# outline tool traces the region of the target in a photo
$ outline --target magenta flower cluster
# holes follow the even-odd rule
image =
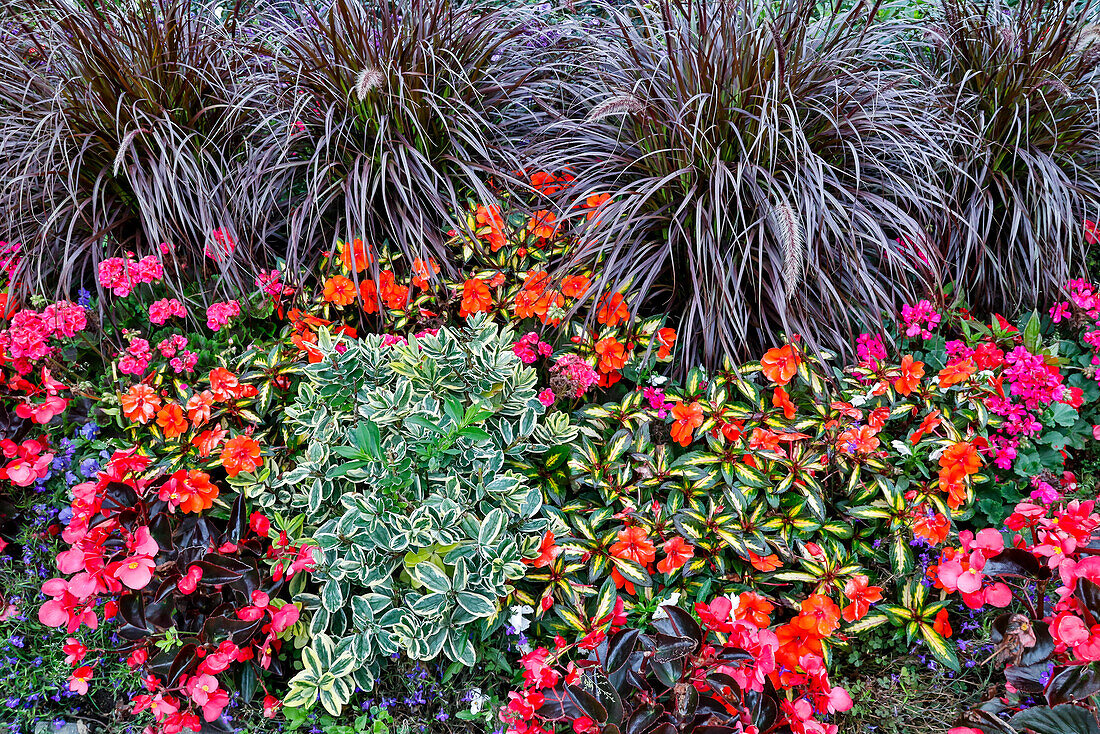
[[[163,263],[153,254],[134,261],[132,253],[128,253],[126,258],[118,257],[109,258],[99,263],[98,270],[98,280],[100,285],[117,296],[124,297],[130,294],[137,285],[145,283],[155,283],[163,279],[164,274]]]
[[[69,338],[86,328],[87,322],[84,308],[68,301],[60,301],[49,305],[41,313],[30,309],[23,309],[13,315],[7,329],[0,331],[0,349],[11,358],[13,366],[20,375],[31,371],[33,362],[43,359],[54,350],[49,343],[50,338]]]

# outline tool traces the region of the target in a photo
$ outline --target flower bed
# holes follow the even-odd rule
[[[2,332],[10,433],[2,469],[14,507],[53,506],[22,544],[48,538],[57,555],[39,591],[6,595],[4,618],[59,648],[69,672],[52,697],[92,694],[109,678],[141,692],[100,712],[157,733],[231,727],[238,716],[270,717],[286,725],[393,720],[391,711],[428,729],[448,720],[516,732],[634,730],[834,731],[853,698],[829,679],[830,661],[873,632],[918,645],[950,671],[978,663],[951,639],[961,607],[1009,609],[992,624],[1010,696],[959,725],[980,728],[989,711],[1016,713],[1016,722],[1046,721],[1020,697],[1045,692],[1054,711],[1093,692],[1083,664],[1092,661],[1089,540],[1100,521],[1080,495],[1073,469],[1096,441],[1099,300],[1091,283],[1071,281],[1066,302],[1014,324],[920,301],[900,313],[898,333],[860,335],[850,366],[794,340],[766,351],[760,361],[666,379],[659,372],[672,358],[677,335],[658,318],[634,320],[629,292],[607,293],[594,323],[569,314],[569,301],[595,285],[594,273],[555,283],[536,263],[562,236],[533,224],[507,228],[500,213],[476,206],[470,216],[485,225],[451,243],[467,252],[469,271],[443,279],[431,264],[368,251],[358,239],[339,243],[319,275],[272,271],[247,298],[209,305],[203,325],[188,294],[166,293],[158,253],[105,262],[98,272],[100,296],[13,309]],[[451,709],[395,692],[394,673],[415,662],[460,691],[464,669],[489,671]],[[1042,591],[1012,606],[1022,577],[1035,578]],[[1053,602],[1043,601],[1054,573],[1063,581]],[[487,271],[485,259],[509,251],[505,265]],[[100,305],[119,315],[113,324],[97,314]]]

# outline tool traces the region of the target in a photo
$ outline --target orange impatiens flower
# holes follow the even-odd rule
[[[613,337],[607,337],[595,343],[595,350],[599,356],[598,367],[599,371],[606,374],[611,373],[624,367],[627,361],[627,352],[626,347]]]
[[[368,314],[379,313],[379,299],[378,295],[377,282],[373,279],[369,279],[360,280],[359,291],[360,300],[364,312]]]
[[[226,443],[221,454],[221,462],[230,477],[234,477],[243,472],[253,472],[263,465],[259,443],[250,437],[244,435],[240,435],[230,439]]]
[[[737,605],[734,612],[735,619],[747,621],[760,629],[766,629],[770,624],[770,615],[775,607],[764,597],[757,593],[749,591],[739,595]]]
[[[793,420],[797,413],[796,407],[790,399],[789,393],[782,387],[776,387],[773,392],[772,403],[773,407],[782,409],[787,420]]]
[[[748,552],[750,563],[756,570],[766,573],[776,570],[782,565],[780,560],[777,555],[773,554],[766,556],[761,556],[750,550]]]
[[[654,560],[656,553],[655,545],[650,541],[644,528],[637,526],[632,526],[619,531],[617,535],[618,541],[610,547],[610,552],[614,557],[632,561],[643,567],[645,567]]]
[[[357,293],[355,285],[348,277],[337,275],[328,278],[324,284],[323,295],[324,301],[340,307],[349,305],[355,301]]]
[[[209,380],[211,387],[212,394],[215,400],[221,402],[236,398],[240,392],[241,385],[236,375],[225,368],[219,367],[211,370],[209,374]]]
[[[912,528],[915,537],[926,541],[933,546],[938,545],[946,539],[950,528],[949,522],[945,515],[938,513],[924,513],[913,522]]]
[[[586,219],[591,221],[596,215],[598,209],[612,198],[609,194],[604,193],[602,194],[597,194],[586,197],[584,207],[589,210],[586,214]]]
[[[613,327],[621,323],[629,320],[631,315],[624,298],[621,293],[615,293],[608,296],[604,296],[600,301],[599,308],[597,312],[597,321],[602,324]]]
[[[924,435],[933,431],[942,423],[942,418],[939,410],[933,410],[923,419],[921,425],[909,436],[909,441],[914,445],[920,442]]]
[[[907,355],[903,357],[900,366],[900,375],[893,383],[896,390],[903,396],[907,396],[919,387],[921,378],[925,374],[924,365],[922,362],[915,361],[911,355]]]
[[[477,226],[475,234],[489,242],[491,251],[496,252],[507,243],[504,233],[504,223],[500,207],[494,204],[489,206],[479,205],[476,210],[475,219]]]
[[[415,287],[422,289],[427,289],[431,278],[440,272],[439,266],[433,258],[429,258],[427,262],[417,257],[413,262],[413,275],[412,282]]]
[[[556,227],[555,223],[556,219],[556,215],[552,212],[548,210],[540,210],[533,213],[526,226],[526,230],[538,238],[547,239],[553,237]]]
[[[371,261],[363,241],[357,238],[350,242],[338,241],[338,247],[341,263],[348,272],[362,272],[370,265]]]
[[[396,283],[393,271],[388,269],[381,271],[379,279],[378,292],[381,294],[382,300],[388,308],[397,310],[404,309],[408,302],[409,287],[404,285],[400,285]]]
[[[178,404],[172,403],[167,403],[157,414],[157,424],[163,431],[166,439],[176,438],[188,430],[188,423],[183,410]]]
[[[656,552],[655,548],[644,529],[637,526],[632,526],[618,532],[618,541],[610,547],[610,552],[614,557],[632,561],[645,568],[654,560]],[[612,568],[612,579],[618,588],[625,588],[628,594],[635,594],[635,589],[633,583],[626,580],[620,573],[617,568]]]
[[[176,506],[184,513],[198,513],[209,509],[219,494],[218,488],[209,481],[209,475],[199,470],[186,471],[181,469],[172,474],[159,491],[159,498],[169,504],[169,511],[173,511]]]
[[[703,424],[704,419],[701,405],[696,401],[689,404],[678,403],[671,408],[674,419],[671,429],[672,438],[685,447],[691,443],[694,430]]]
[[[694,546],[684,542],[683,538],[675,536],[664,543],[663,550],[666,554],[665,558],[657,563],[657,569],[662,573],[668,574],[678,570],[694,556]]]
[[[970,443],[966,441],[956,443],[944,450],[939,459],[941,482],[960,482],[968,476],[976,473],[982,468],[982,460],[976,448]]]
[[[561,284],[561,294],[570,298],[575,298],[579,297],[585,293],[589,287],[590,281],[588,277],[581,275],[575,275],[564,278]]]
[[[879,447],[880,442],[873,427],[867,425],[863,426],[850,428],[842,432],[837,438],[837,445],[842,452],[850,454],[865,453],[871,453]]]
[[[796,351],[793,345],[787,345],[783,347],[769,349],[761,360],[762,371],[766,378],[778,386],[785,386],[797,374],[798,368],[801,363],[801,357]]]
[[[871,604],[880,601],[882,597],[882,587],[869,586],[869,578],[865,575],[855,574],[846,582],[844,593],[850,603],[843,608],[842,616],[845,621],[852,622],[860,620],[868,613]]]
[[[802,601],[799,615],[792,621],[792,625],[804,632],[807,636],[819,639],[824,639],[833,633],[839,625],[841,610],[830,598],[821,594],[815,594]]]
[[[128,392],[119,396],[123,415],[130,420],[142,424],[146,424],[153,418],[161,404],[161,400],[152,386],[142,384],[138,384],[131,387]]]
[[[667,359],[671,354],[677,336],[675,330],[669,327],[663,327],[655,332],[654,336],[659,346],[657,355],[659,360]]]
[[[464,282],[459,314],[464,318],[474,313],[487,312],[492,306],[492,296],[488,286],[484,281],[478,278],[470,278]]]
[[[204,458],[211,455],[222,443],[228,434],[227,429],[216,427],[204,431],[192,438],[191,443],[198,448],[200,457]]]
[[[939,374],[939,383],[941,388],[946,388],[964,381],[974,374],[978,370],[973,360],[968,358],[959,362],[952,364],[948,364]]]
[[[215,401],[213,393],[209,390],[204,390],[203,392],[192,395],[186,403],[187,417],[195,426],[200,426],[210,420],[212,413],[212,407]]]

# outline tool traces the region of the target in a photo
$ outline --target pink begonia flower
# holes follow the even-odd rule
[[[1074,615],[1065,615],[1058,620],[1052,631],[1056,639],[1069,646],[1076,646],[1081,644],[1088,640],[1090,636],[1089,631],[1083,620]]]
[[[160,550],[159,546],[151,536],[148,526],[140,526],[135,532],[128,546],[132,554],[137,555],[155,556]]]
[[[850,695],[844,688],[838,687],[833,687],[830,691],[828,709],[830,713],[848,711],[853,707],[854,703]]]
[[[1005,583],[997,582],[986,588],[984,594],[984,599],[986,603],[999,608],[1003,608],[1009,605],[1012,599],[1012,591]]]
[[[188,569],[187,573],[177,582],[177,587],[181,593],[188,595],[192,593],[196,590],[198,581],[202,578],[202,569],[195,565],[191,565]]]
[[[80,666],[74,670],[68,681],[68,686],[71,691],[82,696],[88,692],[88,682],[91,678],[93,674],[93,669],[89,666]]]
[[[984,528],[978,532],[975,539],[974,546],[986,552],[990,556],[1000,553],[1004,548],[1004,540],[1002,534],[995,529],[991,528]]]
[[[186,689],[188,694],[192,701],[201,706],[205,705],[219,688],[218,680],[209,674],[202,674],[191,677],[187,682]]]
[[[1087,641],[1073,647],[1074,655],[1079,659],[1091,661],[1100,661],[1100,625],[1094,625],[1091,629]]]
[[[131,556],[120,563],[114,571],[113,575],[129,588],[136,590],[144,588],[151,581],[153,572],[155,568],[155,563],[152,558],[145,556]]]
[[[295,604],[289,603],[272,612],[272,616],[271,629],[276,633],[280,633],[294,625],[298,620],[300,616],[300,612]]]

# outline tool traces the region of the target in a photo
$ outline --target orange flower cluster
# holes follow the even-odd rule
[[[194,512],[198,513],[210,508],[219,494],[218,488],[211,482],[208,474],[198,470],[185,470],[181,469],[172,474],[159,491],[159,498],[168,503],[170,513],[177,507],[184,513]]]
[[[957,509],[965,502],[967,489],[966,478],[980,471],[983,463],[976,447],[968,441],[960,441],[945,449],[939,459],[939,483],[940,489],[948,493],[948,505],[953,509]]]
[[[610,548],[610,552],[613,557],[631,561],[651,572],[651,565],[656,557],[656,548],[644,528],[637,526],[630,526],[618,532],[617,536],[618,540]],[[671,574],[678,570],[694,556],[694,546],[687,543],[680,536],[673,536],[663,543],[662,547],[665,557],[657,563],[657,571],[666,574]],[[635,586],[623,577],[617,568],[612,568],[612,577],[618,589],[625,589],[631,595],[635,594]]]
[[[838,629],[842,612],[839,607],[827,596],[820,594],[815,594],[802,601],[799,614],[787,624],[777,627],[775,631],[779,641],[779,648],[774,652],[778,669],[776,673],[780,679],[777,684],[780,688],[788,688],[800,682],[803,657],[809,656],[823,657],[822,641]]]
[[[143,383],[135,384],[119,398],[123,416],[134,423],[145,425],[154,419],[165,440],[177,439],[190,431],[199,430],[211,420],[216,405],[254,397],[259,393],[254,385],[240,382],[237,375],[227,369],[219,367],[208,372],[209,388],[192,394],[181,404],[171,400],[166,400],[150,385]],[[219,426],[214,426],[193,436],[189,442],[198,449],[200,456],[208,456],[219,447],[227,435],[227,431]],[[217,497],[216,490],[212,496]]]

